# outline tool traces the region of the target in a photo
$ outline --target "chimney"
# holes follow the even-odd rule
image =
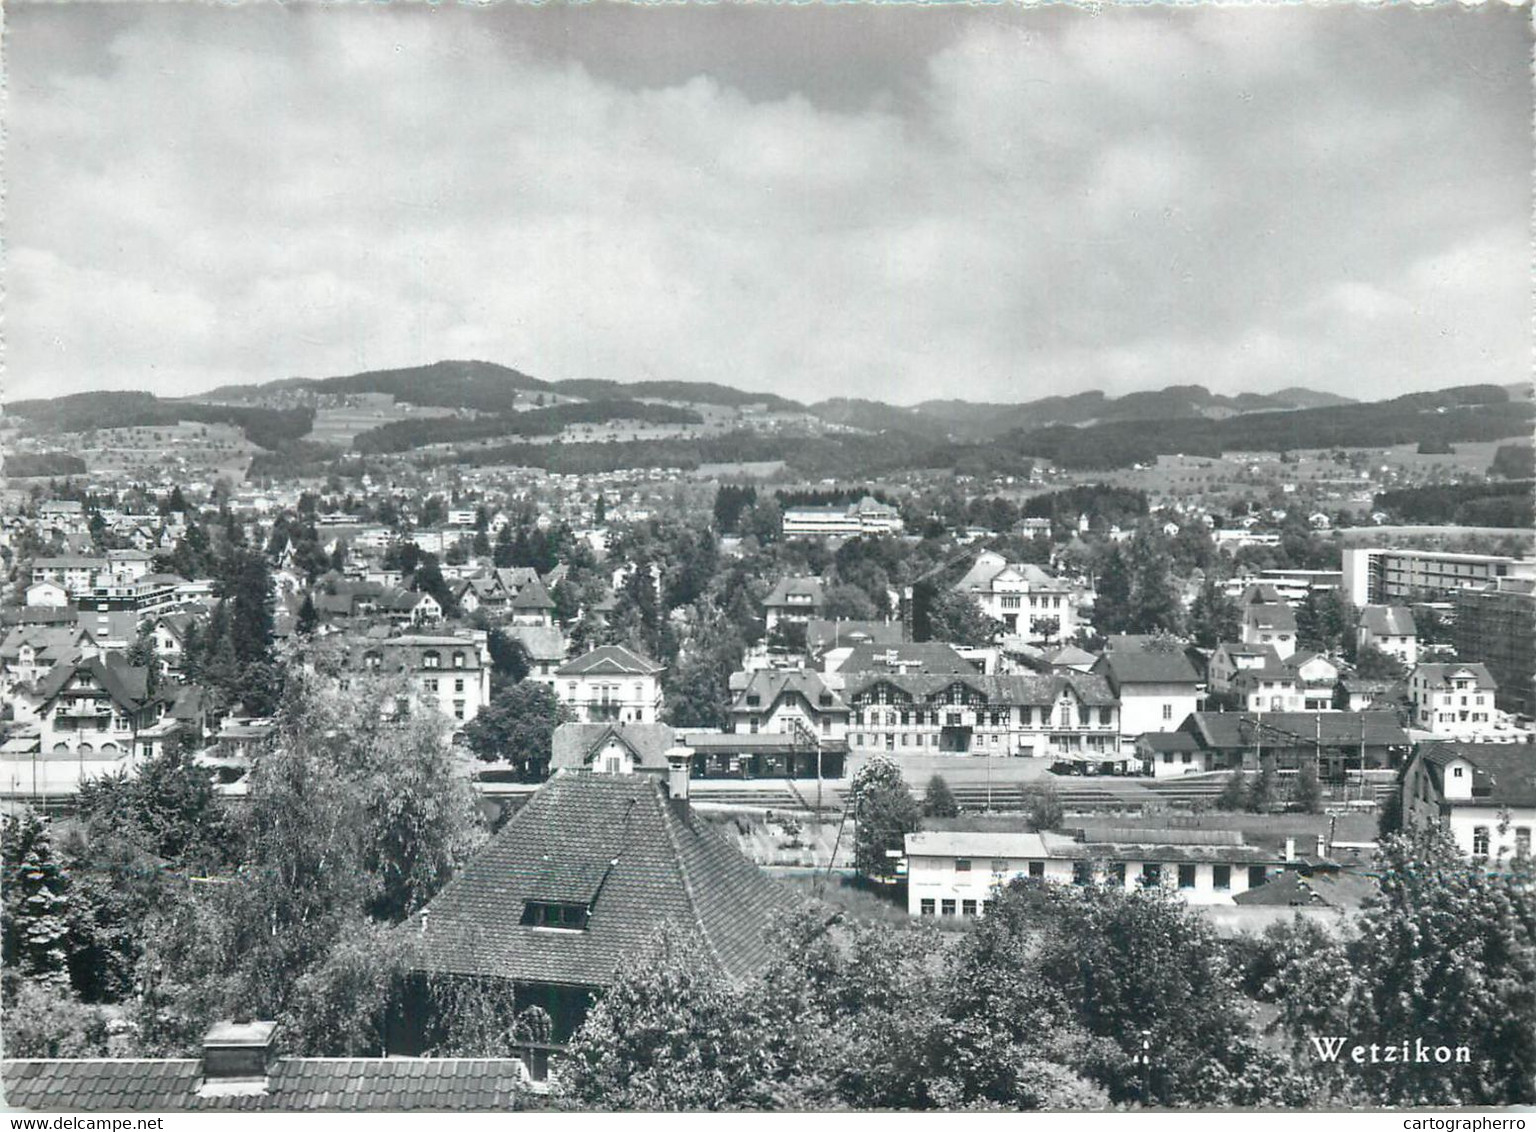
[[[1316,855],[1319,859],[1328,857],[1327,846],[1327,840],[1325,834],[1319,833],[1316,837]]]
[[[668,789],[671,799],[686,801],[689,796],[689,782],[692,753],[691,749],[685,746],[674,746],[665,753],[668,763]]]
[[[1288,837],[1285,839],[1284,856],[1285,862],[1295,862],[1295,837]]]
[[[267,1090],[269,1073],[275,1058],[275,1034],[277,1023],[270,1021],[227,1021],[215,1024],[206,1034],[203,1041],[202,1083],[199,1088],[199,1096],[264,1095]]]

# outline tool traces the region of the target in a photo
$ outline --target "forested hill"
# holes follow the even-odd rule
[[[1219,419],[1199,418],[1114,421],[1078,427],[1066,425],[1014,430],[1000,442],[1021,456],[1045,458],[1071,468],[1107,468],[1154,461],[1158,455],[1216,455],[1232,451],[1280,451],[1332,448],[1377,447],[1426,442],[1443,444],[1529,436],[1536,410],[1530,401],[1513,401],[1505,387],[1478,385],[1404,396],[1381,402],[1347,404],[1282,412],[1253,413]]]

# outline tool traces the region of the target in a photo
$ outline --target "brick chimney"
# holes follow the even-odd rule
[[[668,790],[670,797],[674,800],[686,801],[689,796],[689,781],[693,751],[687,746],[675,746],[668,749],[666,756],[668,763]]]
[[[275,1034],[277,1023],[270,1021],[228,1021],[215,1024],[204,1037],[202,1066],[203,1076],[198,1096],[264,1095],[267,1090],[269,1073],[275,1060]]]

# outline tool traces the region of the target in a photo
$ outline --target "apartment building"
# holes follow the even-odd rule
[[[1500,710],[1536,717],[1536,580],[1506,577],[1497,580],[1492,586],[1459,590],[1455,596],[1455,646],[1459,659],[1481,662],[1498,684],[1495,701]]]
[[[1494,585],[1502,578],[1536,579],[1536,561],[1489,554],[1466,554],[1437,551],[1378,548],[1346,548],[1342,551],[1344,595],[1356,606],[1402,604],[1414,601],[1452,600],[1459,590]]]
[[[1035,564],[1011,564],[1000,554],[985,550],[954,588],[972,598],[986,615],[1002,624],[1006,634],[1036,641],[1048,641],[1069,638],[1075,635],[1080,626],[1074,593],[1069,583],[1053,577]]]

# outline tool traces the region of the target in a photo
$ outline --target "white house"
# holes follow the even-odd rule
[[[1294,653],[1297,645],[1296,635],[1297,627],[1294,613],[1286,604],[1263,602],[1246,605],[1242,612],[1241,638],[1244,643],[1255,646],[1272,645],[1282,661]]]
[[[905,835],[909,912],[913,916],[964,917],[985,915],[998,889],[1019,877],[1046,882],[1109,885],[1119,888],[1161,887],[1196,905],[1231,904],[1238,895],[1266,883],[1279,862],[1271,852],[1244,843],[1239,833],[1213,830],[1123,830],[1097,834],[1093,842],[1049,832],[930,830]]]
[[[1530,855],[1532,832],[1536,827],[1536,745],[1516,743],[1433,743],[1420,746],[1404,771],[1402,804],[1405,824],[1439,825],[1449,832],[1463,852],[1472,857],[1498,860]]]
[[[733,698],[730,708],[731,730],[738,733],[772,733],[793,734],[801,727],[812,734],[831,739],[843,739],[847,736],[850,708],[841,696],[842,678],[813,671],[764,669],[759,671],[733,673],[729,682]]]
[[[491,665],[484,632],[468,636],[411,634],[390,638],[365,640],[352,644],[348,656],[348,668],[354,673],[384,677],[402,674],[420,699],[436,708],[459,728],[471,722],[489,702]]]
[[[1077,633],[1079,625],[1072,586],[1032,564],[1011,564],[1001,555],[991,551],[983,551],[966,575],[956,585],[954,589],[971,597],[987,616],[1002,623],[1005,634],[1033,641],[1048,641],[1069,638]]]
[[[1405,607],[1372,605],[1362,609],[1357,629],[1357,644],[1359,648],[1374,647],[1394,657],[1410,669],[1417,663],[1418,655],[1416,625],[1411,611]]]
[[[660,681],[663,666],[619,645],[605,645],[591,651],[555,670],[553,686],[558,698],[572,709],[579,723],[610,722],[654,723],[658,721],[663,702]]]
[[[1496,682],[1482,663],[1426,663],[1417,665],[1410,676],[1408,686],[1414,726],[1446,738],[1473,739],[1494,731]]]
[[[1120,731],[1127,742],[1144,733],[1176,729],[1189,715],[1198,709],[1203,686],[1198,673],[1180,645],[1174,641],[1148,637],[1116,636],[1110,638],[1106,651],[1093,670],[1106,677],[1120,705]]]
[[[69,595],[64,586],[49,577],[28,586],[25,592],[25,604],[30,607],[63,608],[69,604]]]

